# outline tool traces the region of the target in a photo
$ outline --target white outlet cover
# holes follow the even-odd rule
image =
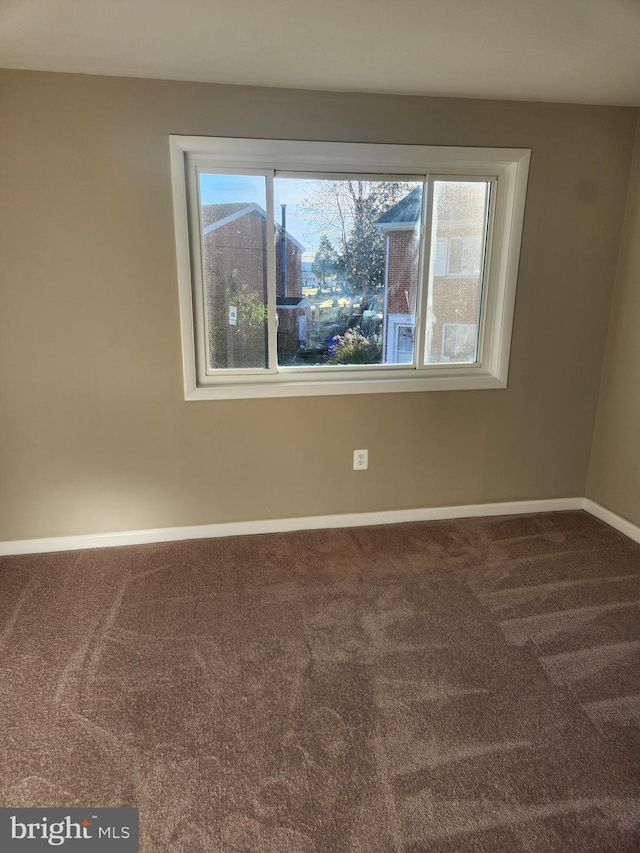
[[[353,470],[364,470],[368,469],[368,449],[360,449],[358,450],[354,450],[353,459]]]

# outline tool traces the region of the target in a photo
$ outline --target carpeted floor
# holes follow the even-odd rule
[[[14,806],[139,806],[143,853],[516,853],[520,851],[618,853],[640,850],[640,547],[582,512],[273,535],[0,559],[0,805]]]

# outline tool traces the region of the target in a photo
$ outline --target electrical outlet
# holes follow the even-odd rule
[[[353,459],[353,470],[364,470],[368,469],[368,449],[360,449],[358,450],[354,450]]]

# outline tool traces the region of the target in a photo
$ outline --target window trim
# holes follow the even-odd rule
[[[182,342],[184,392],[186,400],[242,398],[505,388],[507,384],[514,306],[530,155],[530,149],[457,147],[205,137],[170,136],[170,148]],[[290,367],[275,373],[272,352],[269,370],[252,375],[208,376],[198,366],[203,354],[198,349],[194,313],[196,305],[193,269],[194,248],[189,227],[189,204],[194,204],[192,164],[205,162],[213,170],[253,173],[277,172],[330,175],[370,175],[380,179],[390,174],[409,177],[426,176],[427,212],[423,235],[430,234],[434,180],[469,178],[496,180],[496,190],[488,228],[487,257],[477,363],[344,366],[326,370],[319,367]],[[422,238],[423,306],[417,312],[416,351],[423,360],[427,324],[419,321],[425,316],[428,275],[435,258],[431,241]],[[275,257],[274,239],[267,239],[267,250]],[[267,181],[267,205],[273,205]]]

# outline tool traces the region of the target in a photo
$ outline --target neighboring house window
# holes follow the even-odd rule
[[[442,148],[412,146],[186,137],[171,137],[181,310],[185,393],[187,399],[505,387],[529,154],[527,150]]]
[[[434,276],[447,276],[448,264],[449,239],[446,237],[436,237],[436,248],[434,264]]]
[[[482,236],[454,236],[450,237],[438,237],[437,242],[434,269],[434,276],[454,276],[477,275],[481,269],[484,245]]]
[[[483,243],[482,237],[464,236],[450,237],[449,246],[448,271],[448,275],[474,275],[479,274],[482,265]]]
[[[443,323],[442,348],[442,362],[475,362],[476,341],[475,324],[459,324]]]

